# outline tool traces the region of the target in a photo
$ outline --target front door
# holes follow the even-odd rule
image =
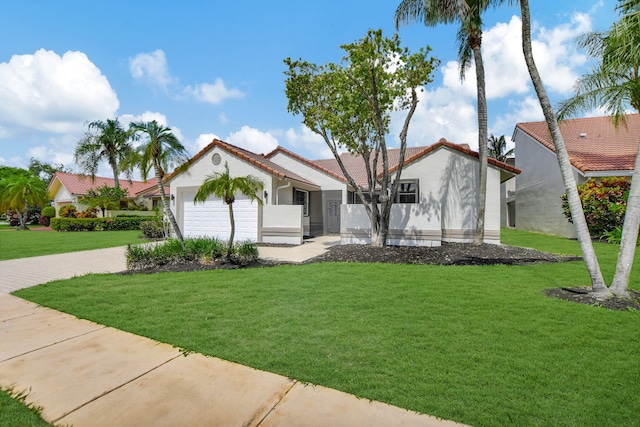
[[[340,234],[340,212],[341,200],[327,200],[327,234]]]

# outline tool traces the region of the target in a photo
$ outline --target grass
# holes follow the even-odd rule
[[[24,404],[24,395],[17,395],[10,391],[0,390],[0,427],[21,427],[25,426],[36,427],[52,426],[40,418],[40,410],[32,406],[28,406]]]
[[[142,231],[111,231],[89,232],[64,232],[27,230],[27,231],[5,230],[0,232],[0,260],[5,260],[71,252],[121,246],[138,243],[147,242],[142,237]]]
[[[21,290],[16,295],[78,316],[195,351],[436,416],[478,426],[527,425],[636,425],[640,408],[640,312],[617,312],[549,298],[541,294],[545,288],[588,284],[588,276],[582,262],[525,266],[493,266],[471,267],[329,263],[229,271],[209,271],[130,276],[92,275]],[[505,231],[507,242],[576,254],[575,242],[538,235]],[[607,257],[616,252],[616,246],[598,245],[597,250]],[[632,288],[640,288],[640,274],[632,273]]]

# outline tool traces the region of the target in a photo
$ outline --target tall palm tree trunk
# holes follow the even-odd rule
[[[154,167],[157,184],[158,189],[161,196],[161,200],[163,205],[165,215],[167,216],[175,234],[184,249],[184,239],[182,234],[180,230],[174,215],[170,208],[169,203],[167,199],[162,178],[162,173],[159,165],[155,164],[154,163]]]
[[[477,89],[478,129],[479,165],[479,184],[478,207],[476,226],[473,242],[474,246],[482,244],[484,240],[485,222],[487,183],[488,151],[488,132],[487,127],[488,117],[485,87],[485,82],[484,69],[480,43],[473,46],[474,59],[476,67]]]
[[[232,203],[228,203],[228,207],[230,220],[230,227],[231,225],[230,235],[227,246],[227,253],[225,257],[230,258],[232,251],[235,232],[235,222],[233,210]]]
[[[622,231],[622,235],[616,269],[610,290],[615,295],[626,298],[630,297],[627,288],[631,269],[634,259],[640,223],[640,144],[639,144],[630,188]]]
[[[522,43],[525,60],[532,82],[540,102],[554,145],[569,204],[572,220],[575,226],[582,252],[593,286],[592,292],[596,297],[607,296],[609,292],[604,281],[593,246],[574,178],[572,168],[563,138],[554,112],[545,90],[532,54],[531,39],[530,16],[528,0],[521,0],[520,4],[522,19]]]

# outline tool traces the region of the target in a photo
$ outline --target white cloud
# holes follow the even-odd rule
[[[537,97],[533,96],[528,96],[523,99],[516,101],[508,101],[510,111],[498,117],[495,121],[489,128],[489,134],[493,134],[497,136],[504,135],[508,135],[507,142],[514,130],[516,124],[522,122],[541,121],[545,119]]]
[[[244,93],[237,89],[233,88],[227,88],[225,84],[221,78],[217,78],[213,84],[207,83],[198,84],[193,87],[189,85],[184,89],[184,93],[198,101],[213,104],[215,105],[220,103],[227,99],[234,98],[240,98],[244,97]]]
[[[220,123],[222,124],[226,124],[230,121],[229,120],[227,116],[224,112],[223,112],[219,114],[218,118]]]
[[[486,94],[488,99],[502,98],[515,94],[524,94],[531,91],[530,79],[523,57],[521,43],[521,19],[514,15],[508,23],[498,23],[483,33],[483,61],[485,69]],[[585,63],[587,57],[576,50],[574,40],[578,35],[591,30],[591,20],[587,14],[577,13],[573,15],[571,23],[563,24],[549,30],[545,28],[534,25],[537,29],[533,34],[532,47],[535,60],[545,85],[549,90],[565,95],[569,94],[574,83],[578,76],[576,70]],[[465,72],[466,79],[461,84],[459,76],[459,66],[457,61],[450,61],[442,67],[444,86],[464,96],[476,98],[475,64]]]
[[[0,137],[6,137],[20,130],[34,130],[62,134],[82,131],[84,122],[114,116],[119,106],[118,98],[106,78],[84,53],[69,51],[61,56],[52,51],[41,49],[32,54],[14,55],[8,63],[0,63]]]
[[[284,132],[284,137],[287,145],[291,147],[293,151],[305,151],[306,156],[312,159],[323,159],[332,158],[333,154],[322,137],[316,133],[312,131],[306,126],[300,124],[300,129],[298,130],[290,128]]]
[[[186,140],[184,136],[181,131],[181,129],[177,127],[169,126],[167,117],[164,114],[157,112],[146,111],[139,115],[124,114],[118,117],[119,121],[124,125],[122,126],[128,127],[130,123],[135,122],[149,122],[155,120],[158,124],[162,126],[169,127],[171,131],[176,137],[180,142],[184,144]],[[140,141],[134,143],[134,145],[139,145]]]
[[[198,152],[207,146],[215,139],[220,139],[216,134],[210,133],[206,133],[208,134],[200,134],[193,144],[194,150],[196,153]]]
[[[237,132],[233,132],[228,135],[225,141],[229,143],[259,154],[265,154],[275,149],[278,145],[278,140],[269,132],[262,132],[257,129],[248,126],[244,126]]]
[[[164,51],[158,49],[150,53],[141,53],[129,59],[129,67],[131,74],[135,79],[144,80],[149,83],[157,85],[165,90],[169,85],[178,82],[170,75]]]
[[[472,148],[477,147],[477,117],[473,101],[465,97],[461,97],[454,91],[448,88],[441,87],[431,91],[425,91],[418,94],[419,102],[415,113],[409,126],[407,141],[407,146],[426,146],[437,142],[441,137],[449,141],[460,144],[464,143],[469,144]],[[397,146],[399,142],[398,138],[406,116],[405,112],[395,113],[392,119],[391,130]]]

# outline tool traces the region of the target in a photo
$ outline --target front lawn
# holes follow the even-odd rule
[[[40,418],[40,413],[38,409],[31,406],[29,407],[24,405],[24,396],[14,396],[12,392],[0,390],[0,427],[41,427],[52,426]]]
[[[616,312],[550,298],[541,293],[547,288],[588,284],[588,276],[582,262],[554,264],[473,267],[328,263],[228,271],[209,271],[126,276],[92,275],[21,290],[16,295],[75,315],[194,351],[425,413],[477,426],[532,425],[637,425],[640,401],[640,311]],[[505,239],[530,247],[559,248],[558,253],[575,253],[575,242],[518,232],[505,232]],[[616,252],[616,246],[597,245],[605,258]],[[632,273],[632,288],[640,289],[640,276]]]
[[[79,251],[121,246],[146,242],[142,237],[142,232],[137,230],[131,231],[70,232],[27,230],[18,231],[14,230],[2,230],[0,234],[0,260],[5,260],[38,256]]]

